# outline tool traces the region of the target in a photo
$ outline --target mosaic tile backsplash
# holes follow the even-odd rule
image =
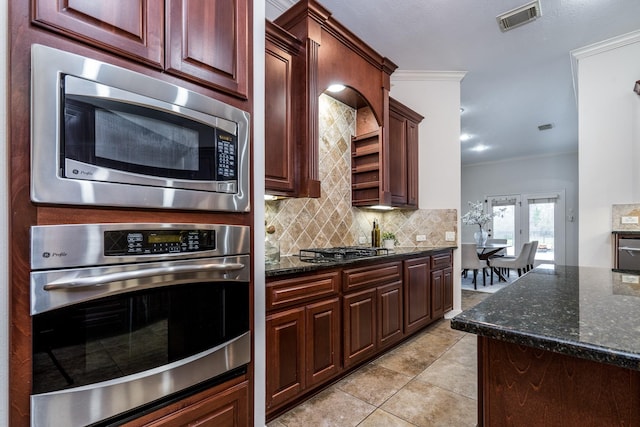
[[[321,197],[317,199],[304,198],[296,199],[287,199],[265,202],[265,215],[267,224],[276,226],[274,236],[280,243],[280,251],[283,256],[298,254],[300,249],[342,246],[371,245],[370,233],[374,220],[379,221],[381,230],[394,232],[397,236],[400,246],[407,247],[420,246],[424,247],[448,245],[452,243],[444,241],[445,231],[457,231],[457,213],[455,209],[420,210],[396,210],[384,212],[351,207],[351,162],[350,155],[351,135],[355,134],[356,110],[326,95],[322,95],[319,100],[319,175],[321,183]],[[426,241],[416,242],[414,237],[418,234],[426,234]]]

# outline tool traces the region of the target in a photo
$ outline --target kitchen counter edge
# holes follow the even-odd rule
[[[333,262],[327,262],[317,263],[301,261],[298,256],[283,256],[278,264],[265,264],[265,275],[267,278],[287,275],[313,272],[336,268],[349,267],[370,263],[373,261],[380,262],[387,262],[422,256],[428,256],[443,252],[455,250],[458,246],[441,246],[437,247],[411,248],[403,247],[390,250],[388,254],[353,259]]]

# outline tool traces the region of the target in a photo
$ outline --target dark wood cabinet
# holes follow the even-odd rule
[[[51,0],[34,0],[32,11],[33,22],[83,42],[134,60],[160,68],[164,67],[164,50],[165,16],[164,0],[118,0],[103,2],[98,2],[91,0],[71,0],[67,1]]]
[[[453,304],[452,250],[442,250],[429,255],[404,257],[390,262],[371,262],[291,276],[267,278],[266,301],[267,319],[266,323],[267,393],[267,418],[275,416],[329,382],[373,358],[441,317]]]
[[[137,419],[122,425],[122,427],[141,427],[206,426],[245,427],[250,425],[249,416],[249,384],[246,380],[239,382],[234,380],[187,398],[178,403],[173,403],[155,412],[149,413]]]
[[[452,264],[452,255],[450,251],[436,254],[431,256],[430,264],[431,276],[431,288],[432,316],[434,319],[441,318],[445,312],[453,308],[453,287]]]
[[[349,367],[374,355],[376,351],[376,310],[377,306],[376,301],[376,289],[369,289],[363,291],[355,292],[344,296],[343,307],[343,317],[344,321],[343,334],[343,347],[344,355],[343,360],[345,368]]]
[[[338,294],[340,279],[339,271],[330,273],[313,274],[271,281],[267,285],[266,351],[267,369],[267,412],[270,412],[308,390],[331,379],[340,372],[341,306]]]
[[[340,98],[343,102],[357,109],[364,105],[368,106],[380,134],[378,151],[380,156],[385,157],[388,151],[386,122],[388,115],[388,99],[390,87],[390,75],[397,67],[392,61],[380,55],[332,17],[331,12],[314,0],[300,0],[276,19],[275,23],[290,32],[302,41],[303,47],[301,54],[300,89],[295,98],[300,102],[296,119],[299,123],[299,136],[301,156],[299,166],[301,177],[301,193],[307,197],[320,197],[319,166],[319,103],[318,99],[332,83],[339,82],[357,93],[364,102],[355,104]],[[387,180],[388,170],[386,161],[380,165],[380,176],[375,187],[369,177],[359,176],[364,179],[357,184],[359,188],[367,191],[356,191],[355,200],[365,200],[353,206],[366,206],[390,203]],[[366,132],[355,134],[361,136]],[[375,192],[375,197],[370,195]]]
[[[296,150],[294,109],[293,104],[295,100],[294,91],[294,60],[299,53],[302,43],[292,35],[267,20],[266,24],[265,85],[265,189],[268,194],[282,196],[294,197],[298,195],[298,184],[296,160],[300,153]]]
[[[418,154],[419,136],[418,127],[424,117],[392,98],[389,98],[389,167],[390,171],[389,184],[392,206],[418,209]]]
[[[430,323],[432,318],[432,306],[431,302],[432,294],[430,286],[430,257],[421,257],[404,261],[404,290],[405,294],[404,309],[404,324],[405,334],[411,334]]]
[[[168,72],[197,82],[202,85],[221,90],[244,99],[248,98],[249,59],[251,35],[249,19],[249,0],[166,0],[166,62],[165,67]]]
[[[398,281],[377,288],[377,305],[378,323],[377,344],[379,349],[389,346],[399,341],[403,336],[403,312],[402,283],[399,279]]]
[[[305,330],[304,326],[305,318],[304,307],[293,309],[267,316],[266,322],[267,362],[267,409],[287,401],[301,393],[305,386],[305,368],[304,364],[305,346]]]
[[[403,337],[402,308],[402,262],[397,262],[388,263],[344,270],[343,275],[343,289],[345,293],[343,301],[343,338],[344,364],[345,368],[356,364],[371,357],[381,349],[398,341]]]
[[[34,0],[32,12],[34,23],[88,44],[116,54],[154,67],[196,82],[201,85],[225,92],[243,99],[248,98],[250,41],[252,32],[249,26],[250,11],[248,0],[114,0],[106,2],[98,2],[91,0]]]
[[[306,355],[305,359],[306,369],[306,386],[311,387],[335,376],[341,370],[340,357],[340,330],[341,320],[340,316],[341,308],[340,301],[338,297],[312,304],[306,305],[306,329],[305,333],[306,339]]]

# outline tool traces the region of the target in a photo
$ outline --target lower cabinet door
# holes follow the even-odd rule
[[[432,311],[432,319],[438,319],[444,315],[444,277],[443,270],[431,271],[431,289]]]
[[[453,309],[453,269],[450,267],[443,270],[444,290],[444,310],[445,312],[449,311]]]
[[[344,340],[343,344],[344,358],[344,367],[346,368],[361,361],[374,354],[376,350],[376,288],[344,295],[343,314],[344,323],[343,328]]]
[[[305,319],[303,307],[273,314],[266,318],[266,355],[267,409],[274,407],[298,395],[305,387],[304,369],[305,339],[304,325]]]
[[[410,334],[420,329],[429,323],[432,318],[432,313],[430,281],[430,257],[422,257],[408,260],[404,262],[404,300],[405,298],[404,331],[405,335]]]
[[[403,337],[402,282],[398,281],[387,285],[381,286],[377,288],[377,293],[378,335],[378,349],[393,344]]]
[[[340,301],[337,297],[330,300],[311,304],[306,306],[306,331],[305,335],[306,345],[306,388],[322,382],[339,373],[341,365],[340,356],[340,312]]]

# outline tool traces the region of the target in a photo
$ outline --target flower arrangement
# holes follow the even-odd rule
[[[484,213],[483,203],[479,201],[473,202],[469,201],[470,210],[462,216],[461,220],[464,224],[469,225],[478,225],[481,231],[485,224],[492,220],[494,216],[499,215],[499,212],[493,213]]]

